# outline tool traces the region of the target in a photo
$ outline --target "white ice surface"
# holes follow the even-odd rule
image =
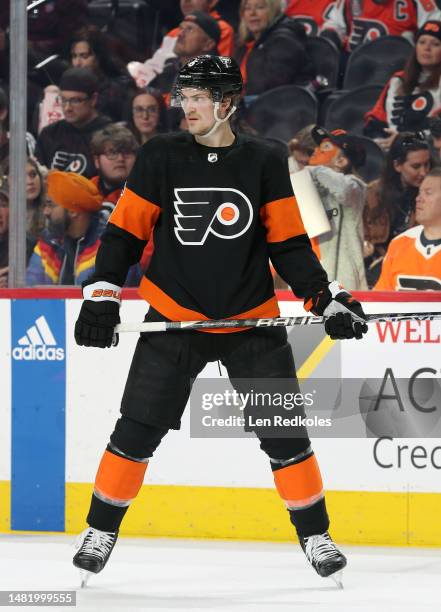
[[[331,580],[319,578],[307,564],[297,544],[186,540],[120,538],[106,567],[101,574],[92,577],[87,588],[80,591],[77,571],[71,563],[75,538],[70,536],[24,535],[0,535],[0,590],[77,590],[77,608],[39,607],[35,610],[117,610],[128,612],[139,610],[167,612],[212,610],[216,612],[232,611],[259,612],[309,612],[314,609],[329,612],[402,612],[441,611],[441,549],[354,547],[341,546],[349,560],[344,576],[345,590],[339,591]]]

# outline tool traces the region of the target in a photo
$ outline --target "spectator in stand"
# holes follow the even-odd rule
[[[312,3],[311,0],[289,0],[285,12],[287,16],[292,17],[302,23],[308,35],[318,35],[319,30],[329,15],[331,9],[334,4],[335,0],[314,0]]]
[[[93,72],[98,79],[98,88],[97,111],[108,116],[114,121],[121,121],[127,97],[127,88],[134,84],[124,65],[114,56],[105,34],[90,27],[76,32],[70,42],[69,48],[71,65],[75,68],[86,68]]]
[[[441,21],[428,21],[417,33],[415,49],[412,53],[403,71],[396,72],[385,86],[374,108],[365,115],[366,122],[365,135],[377,139],[378,144],[387,150],[396,136],[398,132],[409,131],[427,130],[429,126],[428,118],[439,111],[441,104]]]
[[[309,161],[314,152],[316,145],[311,133],[315,126],[311,124],[299,131],[288,143],[288,147],[290,155],[288,160],[290,173],[293,173],[298,171],[309,165]]]
[[[45,182],[43,170],[36,160],[28,157],[26,169],[26,187],[27,219],[26,227],[27,237],[27,255],[29,260],[38,238],[44,227],[43,209],[45,201]]]
[[[244,91],[246,96],[254,96],[279,86],[288,84],[305,85],[311,81],[313,74],[312,65],[306,53],[305,46],[307,37],[303,25],[283,13],[281,0],[241,0],[240,8],[239,47],[236,53],[236,58],[240,66],[245,86]]]
[[[432,148],[435,158],[439,163],[441,160],[441,118],[439,114],[437,116],[429,119],[429,128],[431,139]]]
[[[103,197],[101,211],[107,221],[118,200],[135,160],[137,150],[139,146],[132,132],[121,124],[111,124],[93,134],[91,145],[91,151],[94,158],[95,167],[98,173],[91,180]]]
[[[395,237],[390,244],[383,262],[381,275],[374,289],[390,291],[405,290],[430,290],[441,291],[441,168],[434,168],[427,175],[421,184],[416,201],[415,219],[418,225]]]
[[[64,72],[60,84],[60,94],[64,115],[63,119],[43,128],[37,139],[36,156],[39,162],[49,169],[57,169],[69,172],[75,172],[89,178],[95,174],[95,168],[90,149],[90,141],[94,132],[110,123],[110,118],[101,115],[96,111],[98,85],[98,81],[95,75],[85,68],[71,68]]]
[[[9,100],[6,91],[0,87],[0,171],[4,174],[8,174],[2,169],[8,164],[9,150],[9,140],[10,136],[9,129]],[[36,143],[34,137],[30,132],[26,132],[26,146],[28,155],[30,156],[34,155]]]
[[[363,216],[365,241],[364,246],[364,254],[366,273],[369,289],[377,282],[379,276],[383,259],[390,241],[399,234],[414,226],[415,222],[415,203],[419,188],[430,170],[432,165],[430,150],[428,143],[412,133],[405,133],[399,135],[393,143],[386,157],[385,163],[380,178],[372,182],[368,186]]]
[[[100,238],[105,226],[105,220],[97,213],[101,208],[102,196],[92,182],[81,175],[53,170],[47,174],[48,195],[43,210],[47,226],[38,240],[28,265],[26,279],[27,285],[77,285],[87,278],[93,269],[97,250],[100,243]]]
[[[365,164],[366,154],[365,149],[358,139],[343,130],[326,131],[317,125],[311,133],[316,145],[314,153],[310,159],[308,169],[326,210],[331,227],[330,231],[313,239],[313,244],[322,264],[331,280],[338,280],[349,290],[367,290],[363,258],[363,225],[362,218],[366,189],[366,185],[358,175],[356,170]]]
[[[217,46],[220,39],[220,29],[217,20],[202,11],[195,11],[185,16],[180,25],[180,30],[174,50],[175,54],[175,58],[167,60],[163,72],[159,75],[151,82],[151,86],[158,89],[163,94],[169,94],[173,86],[175,79],[180,68],[193,58],[200,55],[217,53]]]
[[[9,269],[8,265],[9,257],[9,192],[6,177],[0,177],[0,288],[8,287],[8,275]]]
[[[436,19],[441,19],[441,11],[436,0],[375,0],[363,0],[363,2],[351,0],[337,0],[331,8],[329,14],[322,27],[321,34],[331,39],[334,43],[348,51],[352,51],[359,45],[386,35],[404,36],[412,42],[417,28],[421,28],[426,21]]]
[[[129,100],[126,114],[128,127],[134,135],[139,145],[143,144],[159,133],[167,131],[167,112],[163,97],[159,91],[149,87],[145,89],[137,89],[132,95]]]
[[[151,58],[142,63],[138,62],[130,62],[127,67],[129,72],[136,82],[137,86],[142,88],[148,85],[159,75],[163,72],[165,65],[167,61],[176,57],[175,47],[180,31],[180,26],[173,29],[164,37],[160,47]],[[219,13],[215,10],[218,0],[180,0],[180,7],[184,18],[195,11],[200,11],[209,15],[217,21],[220,29],[220,36],[218,46],[219,55],[232,56],[234,49],[234,31],[230,24],[220,18]]]

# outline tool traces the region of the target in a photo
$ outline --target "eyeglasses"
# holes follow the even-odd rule
[[[143,115],[145,114],[150,115],[154,115],[159,113],[157,106],[153,105],[152,105],[147,107],[139,106],[134,106],[133,109],[133,114],[136,115]]]
[[[62,106],[72,105],[73,106],[77,106],[84,102],[88,99],[90,98],[90,96],[86,96],[81,98],[80,97],[76,97],[68,98],[60,97],[60,101]]]
[[[110,149],[112,150],[107,150],[102,152],[101,155],[105,156],[108,160],[116,160],[119,155],[123,156],[125,159],[125,157],[129,157],[133,155],[135,155],[135,151],[131,149],[124,149],[118,150]]]

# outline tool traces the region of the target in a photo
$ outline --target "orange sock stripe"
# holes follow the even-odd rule
[[[323,494],[323,485],[318,463],[314,454],[305,460],[299,463],[284,467],[273,472],[276,487],[280,496],[289,508],[299,508],[310,505],[321,498]]]
[[[118,456],[106,450],[103,455],[97,473],[95,483],[95,489],[104,497],[111,500],[122,501],[129,501],[135,498],[142,485],[147,465],[148,464],[138,462]]]

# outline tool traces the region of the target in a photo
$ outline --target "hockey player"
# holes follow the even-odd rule
[[[360,338],[367,330],[361,305],[335,282],[330,282],[310,246],[292,190],[286,161],[265,142],[233,132],[228,121],[237,106],[242,88],[240,69],[231,57],[197,56],[180,70],[173,95],[182,105],[190,132],[155,136],[141,148],[123,194],[109,220],[96,261],[96,271],[83,288],[84,301],[75,327],[76,342],[85,346],[110,347],[119,312],[122,285],[129,265],[138,260],[153,229],[155,245],[153,258],[138,292],[150,305],[146,321],[262,317],[279,315],[268,259],[312,313],[329,316],[325,329],[333,339]],[[98,469],[87,522],[90,526],[84,531],[73,563],[83,571],[97,573],[103,569],[115,544],[122,519],[140,489],[149,460],[169,429],[177,429],[191,390],[191,382],[209,361],[221,360],[232,379],[293,379],[295,367],[285,328],[268,329],[189,331],[140,335],[122,400],[121,413]],[[285,503],[307,559],[322,577],[340,572],[347,562],[328,534],[329,523],[319,467],[305,430],[303,436],[274,438],[260,436],[260,447],[269,457],[277,489]]]

